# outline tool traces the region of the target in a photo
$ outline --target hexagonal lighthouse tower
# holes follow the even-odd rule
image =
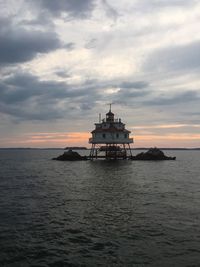
[[[132,156],[130,144],[133,143],[133,138],[130,138],[129,136],[131,132],[125,128],[125,124],[119,119],[115,119],[114,113],[111,110],[111,103],[110,108],[107,114],[105,119],[101,120],[99,115],[99,123],[95,123],[95,129],[91,132],[92,136],[89,140],[89,143],[92,144],[90,152],[90,159],[96,159],[100,158],[111,159],[126,159]]]

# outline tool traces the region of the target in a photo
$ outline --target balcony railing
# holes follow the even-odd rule
[[[123,138],[125,139],[117,138],[100,138],[95,137],[93,138],[89,138],[89,143],[94,143],[98,144],[99,143],[101,144],[106,143],[104,144],[109,143],[114,143],[118,144],[122,143],[126,144],[127,143],[134,143],[134,139],[132,138]]]

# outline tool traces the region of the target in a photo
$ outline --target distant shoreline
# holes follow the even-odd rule
[[[14,148],[16,147],[8,147],[6,148],[0,148],[0,150],[66,150],[70,149],[75,150],[90,150],[90,148],[82,147],[74,147],[58,148],[40,148],[18,147]],[[188,151],[193,150],[200,150],[200,148],[170,148],[164,147],[166,148],[158,147],[161,150],[178,150],[182,151],[183,149],[185,151],[190,150]],[[147,150],[151,147],[140,147],[138,148],[131,148],[131,150]]]

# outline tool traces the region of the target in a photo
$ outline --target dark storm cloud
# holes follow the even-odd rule
[[[130,89],[132,88],[135,89],[133,88],[138,89],[142,89],[148,87],[148,83],[144,81],[140,81],[130,82],[124,81],[126,82],[123,82],[120,84],[119,85],[120,88],[125,88]]]
[[[63,70],[58,70],[56,72],[55,70],[55,74],[59,77],[64,78],[70,78],[71,76],[67,71]]]
[[[117,103],[131,102],[134,98],[144,97],[150,93],[149,86],[149,84],[145,81],[124,81],[116,83],[113,82],[115,81],[100,81],[93,79],[95,80],[86,80],[85,84],[84,85],[90,92],[95,91],[98,93],[98,100],[100,100],[104,102],[108,102],[108,98]],[[114,92],[111,94],[107,95],[107,93],[103,94],[100,93],[105,90],[105,92],[106,92],[108,88],[115,89],[119,89],[118,91]]]
[[[17,73],[3,80],[0,84],[0,112],[6,114],[11,115],[19,120],[47,120],[63,118],[63,117],[70,116],[71,106],[66,105],[62,106],[61,102],[65,102],[71,104],[76,103],[80,110],[84,110],[88,109],[93,100],[96,96],[96,92],[94,89],[88,96],[88,92],[84,86],[77,87],[67,84],[63,82],[49,81],[44,81],[40,80],[37,76],[32,75],[28,73]]]
[[[167,95],[162,95],[158,97],[155,97],[152,99],[144,102],[145,105],[155,105],[157,106],[170,105],[168,106],[173,105],[184,104],[186,103],[198,101],[200,100],[200,94],[196,91],[185,91],[187,92],[177,93],[173,96],[169,96],[169,93],[165,94]]]
[[[57,1],[41,0],[37,0],[33,3],[39,5],[43,10],[47,11],[52,14],[51,15],[55,16],[59,16],[63,13],[69,13],[67,14],[71,17],[75,17],[84,18],[88,16],[91,12],[93,9],[95,4],[95,0],[61,0]]]
[[[84,90],[73,88],[69,85],[63,82],[49,81],[43,81],[38,79],[38,77],[27,73],[20,73],[12,76],[4,80],[1,84],[3,88],[1,96],[1,101],[3,100],[7,103],[12,103],[21,102],[33,97],[41,97],[42,95],[46,99],[58,99],[78,97],[85,95],[86,93]]]
[[[141,99],[140,101],[138,100],[139,98],[143,99],[145,97],[150,94],[149,85],[146,81],[124,81],[120,83],[117,85],[111,87],[115,88],[119,88],[119,91],[118,91],[112,95],[111,96],[114,103],[122,105],[130,105],[135,101],[133,100],[137,98],[137,103],[141,102]]]
[[[76,86],[71,84],[66,84],[65,82],[40,80],[38,77],[28,73],[22,73],[18,72],[2,80],[0,87],[0,109],[2,113],[7,114],[20,120],[46,120],[63,118],[67,116],[70,117],[73,112],[79,112],[80,114],[89,112],[95,105],[96,101],[108,102],[108,97],[118,104],[120,100],[124,103],[131,102],[135,98],[143,97],[149,94],[148,87],[148,83],[144,81],[136,81],[120,82],[117,84],[113,85],[113,81],[99,81],[95,79],[91,80],[87,80],[83,83]],[[119,88],[121,90],[109,96],[101,92],[110,87],[115,88]],[[57,75],[66,77],[68,74],[58,69]],[[71,109],[73,105],[75,108]]]
[[[32,59],[39,53],[46,53],[59,48],[62,46],[56,34],[52,32],[33,30],[29,31],[21,27],[14,25],[7,19],[1,19],[0,23],[0,64],[10,64],[24,62],[28,61]]]
[[[128,89],[126,90],[122,90],[118,91],[115,95],[112,96],[112,101],[117,104],[128,106],[132,105],[137,106],[141,106],[142,100],[144,98],[150,94],[151,93],[147,90],[134,90]]]
[[[3,113],[11,116],[14,120],[14,121],[18,122],[26,120],[35,120],[39,121],[48,120],[52,120],[59,119],[63,117],[62,110],[57,107],[58,106],[53,106],[47,103],[45,106],[38,106],[38,104],[32,103],[28,103],[25,105],[21,107],[17,106],[8,106],[3,103],[0,103],[0,113]]]
[[[165,48],[160,49],[154,52],[148,57],[146,62],[144,64],[144,68],[145,70],[156,71],[167,71],[165,70],[172,71],[179,71],[192,70],[196,68],[200,68],[200,42],[194,42],[189,44],[173,46]]]
[[[91,92],[91,91],[95,91],[97,95],[93,95],[93,99],[92,97],[93,102],[98,101],[96,100],[106,103],[109,101],[116,103],[114,104],[119,104],[124,106],[131,105],[134,103],[141,103],[141,101],[142,100],[138,101],[139,98],[142,99],[148,95],[150,94],[149,85],[146,81],[124,81],[116,83],[115,81],[101,81],[101,82],[97,80],[90,80],[85,82],[84,86]],[[133,102],[136,97],[137,101]],[[111,93],[109,92],[110,90],[111,88]],[[115,89],[119,89],[117,90],[115,92]],[[113,92],[112,94],[112,90],[113,88]]]
[[[119,89],[119,91],[115,92],[112,95],[114,101],[114,98],[117,102],[117,99],[144,96],[148,94],[149,94],[149,83],[145,81],[124,81],[116,83],[117,82],[111,81],[99,81],[95,79],[93,80],[86,80],[84,84],[85,87],[91,91],[96,91],[101,92],[102,90],[106,90],[109,88],[115,89]],[[105,99],[104,99],[106,102],[107,95],[105,95]],[[102,98],[104,97],[102,94]]]

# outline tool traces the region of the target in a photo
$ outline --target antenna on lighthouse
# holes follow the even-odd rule
[[[108,105],[110,106],[109,112],[111,112],[111,108],[113,103],[109,103]]]

